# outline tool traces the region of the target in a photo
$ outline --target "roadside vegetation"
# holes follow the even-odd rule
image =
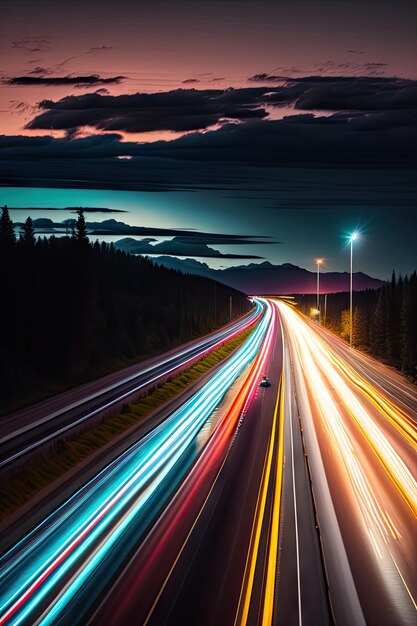
[[[376,290],[368,290],[354,293],[353,326],[353,346],[381,359],[386,364],[396,367],[412,382],[417,383],[417,271],[410,276],[397,278],[393,271],[392,279]],[[323,296],[321,302],[322,321],[328,329],[338,334],[349,342],[350,329],[349,293],[336,293],[327,295],[327,305],[326,318],[324,319]],[[316,295],[296,296],[301,311],[308,315],[311,308],[316,308]]]
[[[5,518],[28,501],[40,491],[92,454],[143,420],[160,407],[194,383],[204,374],[224,360],[244,342],[254,330],[253,326],[223,344],[177,375],[149,392],[131,404],[126,404],[120,414],[104,419],[102,423],[66,440],[62,439],[57,442],[57,452],[51,455],[39,455],[31,461],[15,476],[0,486],[0,520]]]
[[[188,275],[156,265],[148,258],[125,253],[104,242],[89,243],[83,212],[79,209],[77,218],[68,220],[68,236],[55,237],[53,232],[42,238],[35,233],[30,217],[21,227],[12,223],[7,207],[3,207],[0,218],[1,349],[0,354],[0,414],[7,413],[154,355],[162,353],[177,345],[208,333],[249,311],[252,306],[244,294],[206,278]]]

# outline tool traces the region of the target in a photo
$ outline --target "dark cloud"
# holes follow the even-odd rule
[[[362,113],[337,113],[327,117],[308,114],[291,115],[281,120],[258,120],[240,124],[229,124],[216,131],[189,134],[175,140],[142,144],[134,142],[123,142],[119,134],[97,135],[72,140],[47,137],[7,136],[0,137],[1,181],[3,185],[54,186],[89,188],[127,189],[149,191],[208,189],[248,189],[251,185],[256,192],[260,186],[276,189],[286,172],[278,174],[277,170],[282,168],[309,169],[329,172],[327,184],[330,190],[332,180],[337,180],[336,169],[351,171],[394,170],[414,171],[417,165],[417,115],[415,109],[378,111]],[[408,183],[400,186],[401,193],[397,192],[397,203],[409,202]],[[392,189],[377,194],[379,203],[392,202]],[[384,188],[386,174],[381,174],[380,189]]]
[[[66,130],[83,126],[92,126],[100,130],[134,132],[148,132],[157,130],[188,131],[203,129],[225,120],[234,120],[239,121],[265,118],[269,114],[261,103],[266,89],[246,88],[245,89],[209,90],[181,89],[168,92],[114,96],[102,96],[98,94],[86,94],[82,96],[68,96],[56,102],[48,100],[42,101],[39,105],[44,112],[34,118],[27,127],[31,129],[55,129]]]
[[[19,40],[12,42],[12,49],[19,49],[24,51],[27,53],[31,53],[39,51],[49,47],[50,41],[43,37],[26,37]]]
[[[34,106],[29,103],[25,101],[17,100],[10,100],[10,105],[9,110],[16,114],[22,115],[23,114],[33,114],[34,108]]]
[[[182,84],[190,84],[197,83],[201,82],[197,79],[191,78],[190,79],[186,79],[182,81]]]
[[[337,62],[330,60],[328,60],[323,63],[314,64],[315,69],[322,75],[334,75],[339,76],[342,74],[348,74],[354,78],[357,77],[367,78],[374,77],[383,77],[388,66],[388,64],[383,62],[353,62],[349,61],[341,62]]]
[[[46,76],[45,74],[40,76],[21,76],[9,78],[3,78],[1,83],[12,86],[18,85],[21,86],[60,86],[71,85],[79,87],[87,87],[106,84],[120,84],[126,77],[122,76],[118,76],[106,78],[100,77],[99,75],[79,76],[68,75],[63,77]],[[44,68],[37,68],[40,70]]]
[[[275,75],[267,73],[257,73],[257,74],[250,76],[247,80],[250,82],[284,82],[288,79],[281,75]]]
[[[267,118],[270,107],[293,106],[296,110],[311,111],[371,111],[412,108],[417,106],[417,81],[393,78],[359,77],[313,76],[289,79],[281,76],[271,76],[267,79],[279,82],[280,86],[249,87],[234,89],[180,89],[167,92],[113,96],[92,93],[79,96],[71,95],[57,101],[45,100],[39,103],[40,113],[26,125],[28,129],[50,129],[68,131],[70,136],[75,136],[78,128],[88,126],[105,131],[121,131],[135,133],[167,130],[181,132],[206,129],[217,124],[226,124],[231,121],[240,122]],[[53,78],[24,78],[31,81],[54,80]],[[258,75],[249,79],[263,82],[264,75]],[[105,82],[110,82],[116,79],[99,79]]]
[[[115,119],[122,129],[181,129],[186,110],[191,112],[189,126],[211,123],[221,119],[223,124],[217,130],[189,133],[175,140],[146,143],[124,141],[118,132],[71,139],[47,137],[0,137],[1,181],[3,185],[90,188],[153,191],[227,190],[246,193],[250,188],[258,196],[263,189],[277,200],[268,200],[269,207],[300,206],[327,206],[333,203],[359,205],[369,184],[369,193],[365,200],[375,206],[415,206],[416,184],[410,181],[417,165],[417,82],[392,78],[304,77],[289,81],[281,86],[223,90],[181,90],[158,94],[112,97],[93,94],[44,103],[45,111],[30,124],[31,128],[59,128],[75,131],[81,123],[111,128]],[[277,120],[242,118],[229,123],[219,113],[238,111],[245,113],[284,103],[291,102],[298,113]],[[289,190],[288,176],[291,171],[299,171],[292,180],[292,196]],[[308,111],[322,110],[335,111],[327,115],[314,115]],[[312,181],[309,171],[314,172],[317,183]],[[347,183],[349,177],[362,183]]]
[[[37,66],[34,70],[28,71],[28,75],[35,75],[46,76],[55,74],[60,72],[64,66],[72,60],[78,58],[78,56],[71,56],[66,58],[62,61],[56,64],[46,67]],[[33,61],[29,61],[29,63],[33,63]]]
[[[417,115],[415,110],[402,116],[391,112],[353,117],[339,113],[328,117],[316,117],[310,114],[289,116],[281,120],[253,122],[241,125],[228,125],[217,131],[203,134],[192,134],[170,142],[159,142],[143,145],[142,155],[196,161],[217,161],[287,167],[347,167],[351,168],[412,167],[417,166],[417,153],[415,149],[417,137]]]
[[[0,158],[35,158],[40,160],[51,158],[87,159],[117,157],[131,157],[125,165],[126,169],[137,168],[140,164],[134,157],[199,161],[245,162],[255,165],[305,166],[360,167],[399,167],[414,166],[416,159],[414,144],[417,125],[416,110],[405,106],[415,98],[414,86],[394,95],[390,94],[386,97],[392,102],[393,108],[385,110],[380,102],[381,110],[351,113],[339,112],[329,116],[315,116],[311,114],[301,114],[284,117],[280,120],[255,120],[242,124],[227,124],[218,130],[204,133],[192,133],[172,141],[159,141],[152,143],[123,142],[118,134],[95,135],[71,141],[46,137],[6,136],[0,137]],[[307,98],[313,106],[330,98],[329,94],[318,88],[305,94],[299,106],[307,106]],[[351,95],[352,103],[370,104],[367,94]],[[336,101],[336,91],[331,97]]]
[[[86,54],[97,54],[105,52],[107,52],[113,49],[113,46],[106,45],[102,45],[102,46],[93,47],[89,48],[86,52]]]
[[[373,70],[380,69],[388,67],[388,65],[387,63],[379,62],[368,62],[363,64],[363,67],[368,70]]]
[[[295,108],[304,110],[357,111],[378,111],[387,110],[410,109],[417,107],[417,81],[410,81],[395,79],[386,80],[377,78],[357,78],[348,82],[335,80],[331,82],[316,83],[304,91],[295,102]]]
[[[237,259],[257,259],[264,258],[255,255],[241,254],[224,254],[202,242],[197,242],[181,237],[176,237],[169,241],[165,241],[152,245],[153,239],[147,239],[137,240],[128,238],[118,241],[114,244],[116,248],[123,250],[132,254],[159,255],[167,255],[189,257]]]
[[[359,112],[417,108],[417,81],[394,78],[371,77],[321,76],[308,76],[290,79],[282,76],[269,76],[265,74],[258,74],[248,79],[260,82],[271,81],[285,84],[276,91],[269,95],[269,102],[273,104],[278,103],[280,98],[284,99],[287,93],[287,102],[293,103],[295,109],[309,111],[321,110],[336,111],[361,111]]]
[[[115,235],[146,236],[149,241],[157,241],[149,237],[174,237],[176,241],[184,243],[191,242],[195,245],[203,245],[214,244],[221,245],[274,244],[281,243],[268,237],[244,235],[234,235],[218,233],[208,233],[192,230],[170,229],[155,227],[141,227],[133,226],[113,219],[109,219],[101,222],[87,222],[86,224],[89,234],[95,236],[113,236]],[[63,222],[55,222],[49,218],[38,218],[33,220],[33,227],[42,232],[46,228],[48,232],[53,231],[57,233],[64,232],[69,224],[73,224],[75,220],[71,219],[64,220]],[[77,210],[81,207],[67,207],[67,210]],[[91,208],[90,211],[107,211],[104,209],[97,209]],[[89,209],[82,209],[87,213]]]
[[[258,244],[275,243],[265,238],[254,238],[250,237],[207,233],[201,233],[194,231],[183,231],[175,229],[148,228],[134,227],[112,219],[99,223],[87,222],[88,233],[92,238],[101,236],[129,234],[134,235],[148,234],[147,238],[137,239],[130,237],[119,240],[114,246],[133,254],[187,256],[211,258],[244,259],[259,259],[264,257],[248,254],[237,254],[223,253],[209,246],[208,244],[231,245],[254,243]],[[71,232],[75,222],[75,219],[68,219],[58,223],[48,218],[38,218],[33,220],[33,226],[38,234],[53,234],[57,235]],[[174,237],[167,241],[162,241],[158,243],[156,238],[149,235],[168,236]]]
[[[48,211],[65,211],[76,212],[81,209],[82,209],[84,213],[128,213],[128,211],[119,209],[112,209],[104,207],[81,207],[83,206],[75,207],[9,207],[7,208],[11,211],[16,210],[28,212],[41,211],[43,212]],[[56,226],[60,226],[59,224]]]
[[[41,75],[43,76],[47,74],[48,73],[48,69],[44,67],[38,66],[32,70],[27,73],[30,75]]]

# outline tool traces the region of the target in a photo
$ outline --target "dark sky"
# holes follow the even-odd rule
[[[416,171],[417,159],[417,2],[374,1],[242,2],[76,1],[67,2],[3,0],[0,9],[0,108],[2,135],[0,142],[1,179],[0,202],[26,210],[14,212],[14,218],[47,217],[58,223],[71,215],[63,211],[31,211],[27,208],[88,206],[129,211],[112,217],[136,227],[195,229],[211,233],[272,237],[267,243],[205,241],[219,253],[207,260],[214,268],[237,263],[222,255],[259,256],[278,263],[291,262],[313,269],[315,256],[326,257],[328,270],[345,270],[349,262],[344,237],[354,228],[361,232],[355,257],[359,269],[379,277],[387,277],[393,268],[403,273],[416,269],[417,195]],[[110,216],[94,212],[88,219],[99,223]],[[108,238],[119,239],[120,226],[116,226]],[[187,236],[181,245],[187,254]]]

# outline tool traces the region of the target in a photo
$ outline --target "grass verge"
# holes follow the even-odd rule
[[[106,418],[99,424],[71,438],[58,440],[56,453],[46,455],[42,453],[33,459],[15,476],[0,486],[0,520],[2,520],[29,501],[32,497],[87,457],[136,424],[198,380],[206,372],[223,361],[248,338],[255,327],[251,327],[223,344],[177,375],[158,386],[140,398],[134,403],[125,405],[120,414]]]

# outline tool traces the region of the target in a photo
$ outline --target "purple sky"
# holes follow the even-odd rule
[[[417,58],[417,2],[385,1],[259,1],[185,2],[85,0],[2,0],[0,7],[0,108],[2,136],[0,140],[1,181],[0,201],[12,207],[63,207],[81,204],[127,210],[123,222],[253,235],[272,235],[283,244],[223,247],[210,265],[232,264],[221,254],[236,253],[261,256],[272,261],[312,265],[315,255],[333,258],[328,268],[345,269],[340,252],[344,233],[357,226],[369,232],[370,247],[363,259],[363,269],[384,278],[393,267],[410,273],[417,265],[413,242],[406,237],[416,228]],[[90,219],[98,221],[103,217],[95,213]],[[52,217],[46,210],[40,217]]]
[[[173,2],[120,0],[116,3],[104,0],[88,1],[3,0],[1,4],[0,72],[3,77],[40,76],[64,77],[98,75],[103,78],[126,76],[122,82],[102,86],[112,94],[163,91],[179,88],[222,88],[248,85],[247,78],[260,73],[297,77],[306,75],[385,76],[417,77],[416,3],[386,2],[325,2],[319,1],[297,2]],[[12,85],[0,91],[1,127],[7,134],[34,133],[23,128],[33,114],[33,107],[44,98],[57,100],[67,95],[85,93],[93,89],[68,86]],[[160,138],[167,133],[138,136],[139,140]],[[273,111],[273,117],[282,116],[288,109]],[[51,131],[37,131],[37,136]]]

